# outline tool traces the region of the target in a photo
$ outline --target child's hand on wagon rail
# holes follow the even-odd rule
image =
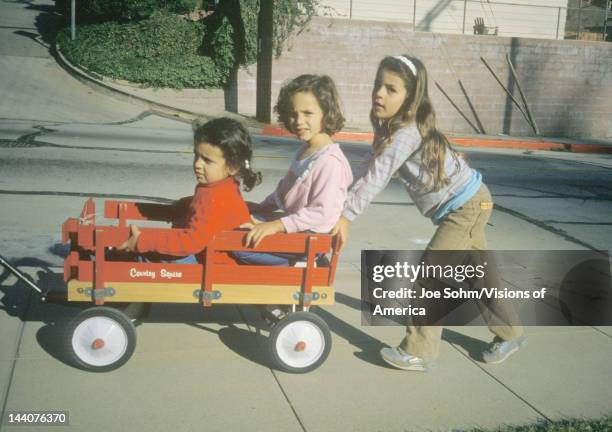
[[[262,222],[251,216],[253,223],[246,223],[241,225],[240,228],[246,228],[250,229],[245,238],[245,246],[250,247],[257,247],[263,238],[272,234],[285,232],[285,228],[281,221],[277,220],[266,222]]]
[[[345,245],[348,240],[348,234],[350,221],[342,215],[338,221],[332,229],[331,231],[331,235],[338,235],[338,253],[343,249]]]
[[[120,245],[117,249],[121,251],[132,252],[136,252],[136,248],[138,239],[141,233],[138,227],[134,225],[130,225],[130,236],[127,241]]]

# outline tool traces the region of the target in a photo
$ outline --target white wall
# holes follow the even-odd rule
[[[483,18],[486,26],[498,27],[499,36],[557,39],[563,39],[567,12],[568,0],[442,0],[323,0],[322,5],[330,7],[326,11],[336,18],[404,22],[411,27],[414,22],[417,31],[425,31],[460,34],[472,34],[475,18]]]

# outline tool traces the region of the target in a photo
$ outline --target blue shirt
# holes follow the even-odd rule
[[[479,171],[473,170],[474,174],[471,179],[456,195],[440,206],[436,212],[431,217],[432,222],[437,226],[447,214],[461,207],[474,196],[479,189],[482,183],[482,176]]]

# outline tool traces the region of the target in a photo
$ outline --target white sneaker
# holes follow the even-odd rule
[[[427,361],[421,358],[408,354],[399,347],[393,348],[386,347],[381,349],[380,353],[383,360],[387,363],[399,369],[406,370],[426,372],[430,371],[433,365],[428,363]]]
[[[508,341],[504,341],[496,336],[493,341],[486,350],[482,353],[483,362],[491,364],[498,364],[503,362],[512,355],[521,349],[527,347],[527,339],[524,335]]]

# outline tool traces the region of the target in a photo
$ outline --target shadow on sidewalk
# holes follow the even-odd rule
[[[268,332],[269,328],[256,312],[256,308],[246,307],[240,314],[235,305],[218,305],[204,312],[199,304],[159,304],[146,322],[153,323],[184,323],[193,327],[217,334],[220,341],[241,357],[266,367],[272,367],[267,351],[268,338],[262,331]],[[52,357],[66,364],[71,364],[66,353],[64,330],[70,321],[82,310],[93,305],[89,303],[71,302],[55,302],[41,303],[38,295],[25,283],[19,280],[12,284],[5,283],[11,274],[6,269],[0,273],[0,291],[3,295],[1,300],[0,311],[23,322],[41,322],[45,324],[36,334],[37,342]],[[356,327],[349,324],[322,308],[316,308],[312,310],[326,321],[331,331],[361,351],[353,353],[358,359],[377,366],[388,367],[380,358],[379,350],[387,345]],[[48,289],[61,295],[66,292],[62,274],[54,272],[50,263],[39,259],[26,257],[11,262],[16,267],[33,267],[38,268],[34,282],[43,289]],[[473,359],[480,360],[482,351],[487,347],[487,343],[445,328],[442,338],[448,342],[463,347]],[[360,300],[337,292],[336,301],[360,312]],[[246,322],[257,330],[241,329],[234,324]],[[220,331],[207,327],[206,323],[226,325]],[[109,303],[111,307],[115,306],[121,309],[124,305]]]
[[[190,326],[214,333],[218,335],[220,341],[228,348],[233,351],[241,357],[264,367],[274,368],[268,356],[265,348],[268,343],[268,338],[263,335],[258,331],[254,333],[247,329],[241,329],[232,324],[219,330],[210,329],[204,325],[197,323],[188,323]]]
[[[0,312],[4,311],[8,316],[18,318],[22,323],[29,322],[41,322],[45,324],[36,334],[37,341],[42,348],[53,357],[68,365],[66,351],[63,342],[63,330],[68,323],[81,309],[77,307],[54,303],[42,303],[39,294],[24,282],[18,279],[11,285],[7,284],[7,280],[12,274],[7,270],[3,268],[0,274],[0,292],[3,296],[0,302]],[[49,289],[53,292],[60,292],[65,289],[62,274],[53,272],[51,263],[35,258],[26,257],[10,262],[16,268],[30,267],[41,268],[36,273],[36,278],[27,277],[43,290]]]
[[[380,358],[379,351],[388,345],[369,335],[358,328],[351,325],[333,315],[322,308],[316,308],[316,313],[324,319],[329,326],[330,330],[345,340],[352,345],[361,350],[360,352],[355,352],[354,355],[361,360],[379,366],[388,367],[386,363]],[[335,297],[336,301],[360,312],[361,308],[360,300],[341,293],[336,293]]]
[[[35,277],[27,277],[43,290],[50,289],[50,301],[44,303],[40,301],[40,296],[28,285],[19,279],[15,280],[9,271],[0,266],[0,312],[19,320],[23,323],[29,322],[45,324],[36,332],[36,339],[41,348],[58,361],[76,368],[69,359],[67,351],[65,330],[70,322],[83,310],[94,307],[91,302],[66,302],[66,285],[63,279],[63,274],[53,270],[51,263],[35,258],[26,257],[10,261],[17,270],[26,267],[39,268]],[[270,362],[266,353],[267,336],[238,328],[235,324],[244,322],[244,318],[238,311],[235,305],[216,305],[212,308],[204,310],[200,304],[161,304],[155,304],[150,316],[145,318],[145,323],[182,323],[217,334],[221,342],[242,357],[270,368]],[[129,305],[124,303],[108,303],[108,306],[121,310]],[[219,330],[214,330],[206,326],[206,322],[227,326]],[[15,326],[16,338],[21,332],[20,328]],[[262,324],[256,323],[256,327],[262,327],[263,319]]]
[[[55,8],[52,6],[41,6],[29,5],[28,9],[40,10],[42,12],[35,18],[35,25],[43,41],[51,47],[49,51],[52,51],[58,32],[67,24],[63,16],[55,12]]]
[[[15,31],[14,34],[21,36],[26,37],[48,49],[49,53],[53,55],[54,46],[58,32],[68,24],[63,16],[59,14],[54,5],[46,5],[34,4],[30,1],[21,0],[16,3],[27,5],[23,9],[37,11],[41,12],[36,17],[33,23],[38,33],[21,30]]]
[[[482,354],[488,347],[489,343],[445,328],[442,335],[442,340],[446,341],[451,344],[459,346],[466,350],[470,358],[481,363],[483,361]]]
[[[9,285],[5,282],[12,274],[6,269],[0,266],[0,291],[3,295],[0,307],[0,311],[4,310],[7,315],[18,318],[22,321],[44,321],[45,317],[37,308],[32,308],[35,304],[40,304],[39,295],[28,285],[24,282],[18,279],[13,285]],[[35,258],[26,257],[15,260],[11,260],[11,264],[18,269],[24,267],[28,267],[41,268],[36,273],[36,278],[27,277],[43,290],[50,288],[53,291],[60,291],[64,289],[63,279],[63,275],[55,272],[50,268],[54,266],[46,261]]]
[[[343,322],[327,312],[323,311],[320,315],[326,320],[333,331],[353,345],[361,349],[362,353],[355,353],[356,357],[374,364],[389,367],[380,358],[378,353],[381,348],[388,346],[377,339],[370,336],[358,329]],[[482,341],[447,328],[444,328],[442,336],[442,340],[461,347],[466,350],[470,358],[477,361],[482,361],[482,353],[488,346],[488,342]],[[361,311],[361,301],[357,299],[341,293],[336,293],[336,301],[358,311]]]

